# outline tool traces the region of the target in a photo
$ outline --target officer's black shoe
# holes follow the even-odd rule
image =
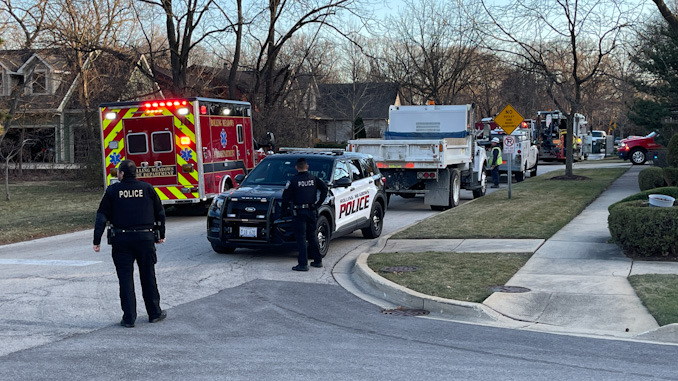
[[[295,271],[309,271],[308,266],[297,265],[292,268]]]
[[[135,326],[135,324],[133,323],[128,323],[124,321],[124,318],[120,323],[121,326],[127,328],[131,328]]]
[[[159,322],[163,320],[167,317],[167,312],[163,310],[158,317],[152,318],[149,317],[149,322],[151,323],[155,323]]]
[[[323,267],[322,261],[314,261],[310,264],[312,267],[321,268]]]

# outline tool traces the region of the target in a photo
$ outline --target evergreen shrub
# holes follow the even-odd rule
[[[678,168],[674,167],[665,167],[667,168],[663,168],[664,179],[666,184],[670,187],[673,187],[678,186]]]
[[[667,162],[669,166],[674,168],[678,167],[678,134],[674,134],[670,140],[667,149]]]
[[[616,204],[610,211],[608,218],[608,226],[612,237],[612,241],[620,245],[625,255],[632,258],[655,257],[674,257],[678,255],[678,215],[678,207],[650,207],[646,201],[640,200],[635,200]]]
[[[656,167],[649,167],[644,169],[639,173],[638,178],[638,183],[641,191],[644,191],[650,189],[662,187],[666,185],[664,179],[664,173],[662,168]]]

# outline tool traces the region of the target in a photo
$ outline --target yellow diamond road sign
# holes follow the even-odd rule
[[[499,126],[508,134],[510,134],[523,122],[523,118],[511,105],[507,105],[495,118],[495,122]]]

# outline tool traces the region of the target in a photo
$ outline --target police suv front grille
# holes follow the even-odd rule
[[[262,202],[258,200],[255,201],[251,200],[239,200],[229,202],[226,214],[227,219],[228,218],[260,220],[265,219],[268,214],[270,203],[268,202]]]

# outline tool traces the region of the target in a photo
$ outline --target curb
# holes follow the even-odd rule
[[[455,319],[477,322],[491,323],[504,322],[509,319],[486,306],[479,303],[459,301],[432,296],[420,293],[401,286],[378,275],[367,264],[367,259],[371,253],[367,252],[359,255],[354,265],[354,275],[360,279],[359,285],[363,291],[375,296],[398,304],[404,307],[415,309],[422,309],[441,314],[453,315]],[[511,318],[511,322],[516,323]]]

